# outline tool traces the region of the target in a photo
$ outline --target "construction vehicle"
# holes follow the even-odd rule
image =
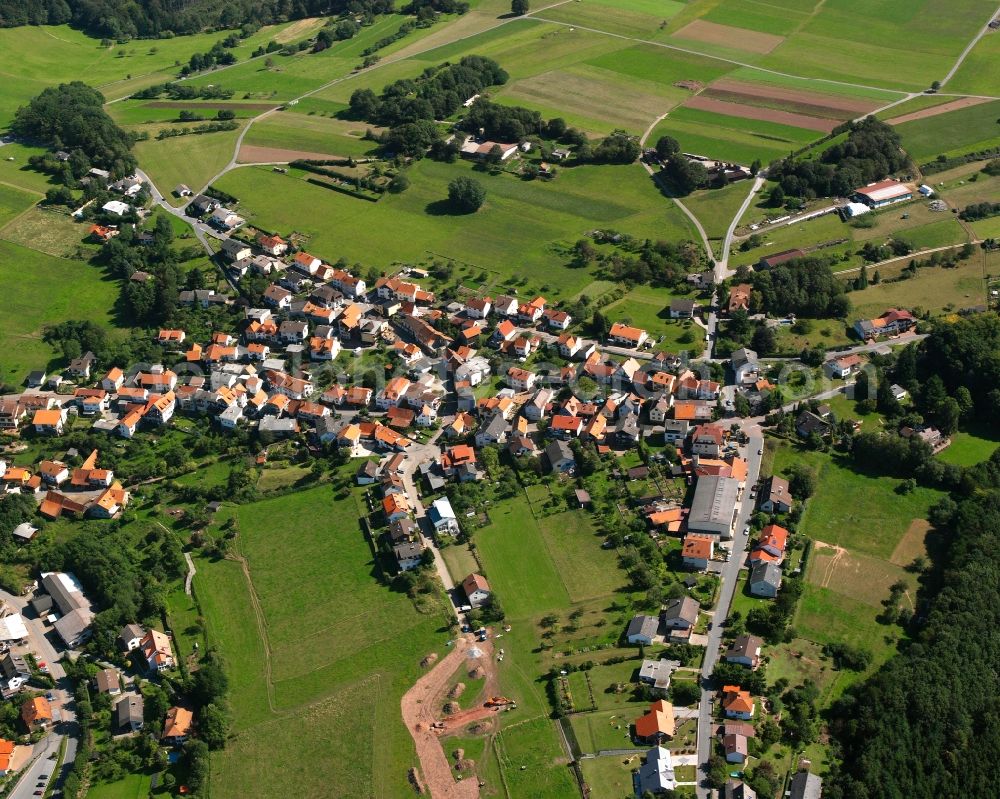
[[[485,707],[489,707],[498,708],[507,706],[511,706],[515,704],[514,700],[501,696],[493,696],[485,702]]]

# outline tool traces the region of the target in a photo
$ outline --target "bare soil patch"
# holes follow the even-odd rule
[[[878,102],[863,98],[854,98],[830,95],[799,89],[758,84],[727,78],[721,78],[713,83],[704,93],[722,99],[732,99],[750,104],[774,101],[791,106],[817,109],[815,115],[848,118],[873,110],[879,106]]]
[[[910,564],[918,557],[926,555],[925,538],[930,528],[930,523],[923,519],[914,519],[903,536],[897,544],[890,558],[890,562],[899,566],[904,567]]]
[[[939,105],[915,111],[887,120],[888,124],[895,125],[927,118],[992,101],[988,99],[976,97],[965,97]]]
[[[437,653],[432,653],[422,659],[421,664],[422,667],[426,668],[432,665],[437,661],[438,657]]]
[[[287,163],[297,160],[332,160],[344,157],[334,154],[324,153],[242,144],[236,160],[241,163]]]
[[[703,88],[703,84],[701,82],[694,80],[684,80],[674,83],[675,87],[695,92],[699,91]]]
[[[759,54],[769,53],[784,41],[784,37],[711,22],[703,20],[695,20],[677,31],[674,36]]]
[[[460,697],[463,693],[465,689],[465,684],[460,682],[455,685],[451,690],[448,695],[450,699],[456,699]]]
[[[142,107],[152,108],[171,109],[204,110],[241,110],[264,111],[275,108],[279,105],[275,103],[242,103],[179,101],[153,101],[146,104]]]
[[[685,102],[685,107],[747,119],[772,122],[827,133],[839,124],[838,120],[821,118],[774,109],[758,107],[723,101],[699,95]]]

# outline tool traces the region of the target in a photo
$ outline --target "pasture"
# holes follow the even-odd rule
[[[9,184],[0,184],[0,231],[14,219],[23,213],[40,200],[40,196]]]
[[[446,164],[423,160],[407,171],[412,186],[401,195],[386,195],[374,204],[306,183],[299,174],[279,175],[266,168],[252,167],[231,171],[216,186],[240,198],[251,222],[286,234],[295,231],[309,235],[309,250],[331,262],[341,258],[383,268],[397,262],[418,262],[434,258],[450,258],[491,274],[494,285],[517,279],[558,299],[575,295],[594,279],[591,270],[563,267],[570,260],[566,248],[593,228],[613,229],[642,238],[686,239],[691,237],[680,211],[663,199],[644,173],[632,165],[564,168],[551,182],[525,181],[508,173],[490,177],[465,162]],[[487,192],[487,204],[474,215],[452,215],[445,202],[448,181],[462,174],[480,180]]]
[[[1000,59],[1000,35],[991,32],[981,38],[953,77],[946,85],[946,91],[989,95],[996,94],[996,81],[994,73],[996,65]]]
[[[846,548],[855,554],[863,554],[887,560],[913,519],[924,518],[929,507],[940,498],[942,492],[920,486],[908,494],[898,494],[895,489],[901,481],[893,478],[862,475],[833,458],[823,458],[816,493],[808,502],[800,527],[810,538]]]
[[[89,225],[76,221],[66,211],[40,205],[27,210],[0,230],[0,237],[8,241],[57,257],[81,260],[89,258],[98,251],[100,246],[89,240]]]
[[[543,716],[505,727],[496,737],[495,744],[499,761],[510,796],[529,797],[540,799],[563,799],[576,793],[576,786],[566,758],[560,747],[554,726],[555,722]]]
[[[371,796],[394,795],[406,786],[406,769],[414,758],[411,740],[399,718],[398,701],[420,671],[419,660],[444,642],[437,630],[444,616],[419,614],[407,596],[393,592],[383,584],[370,547],[360,530],[358,497],[335,500],[328,485],[242,506],[237,510],[240,548],[247,560],[251,583],[247,583],[239,565],[229,561],[199,564],[196,587],[208,621],[208,640],[220,649],[230,675],[236,742],[213,759],[213,782],[224,797],[239,796],[266,784],[268,793],[291,789],[314,796],[322,784],[339,796],[364,783]],[[278,743],[285,756],[261,766],[262,772],[252,766],[261,736]],[[323,758],[333,769],[302,770],[298,764],[318,758],[314,746],[328,753],[346,746],[340,756]],[[376,731],[386,746],[370,747],[371,757],[356,757],[355,741],[370,740]]]
[[[752,180],[733,182],[721,189],[699,190],[682,199],[685,205],[698,218],[717,252],[721,251],[721,246],[731,222],[752,188]]]
[[[118,283],[99,269],[86,263],[58,258],[0,239],[0,295],[4,296],[6,307],[18,311],[9,315],[0,334],[0,348],[5,354],[0,364],[0,381],[20,385],[29,370],[43,368],[48,369],[61,364],[64,360],[41,337],[44,326],[71,319],[86,319],[111,329],[116,324],[115,307],[118,296]]]
[[[377,133],[381,129],[358,122],[350,122],[318,115],[312,115],[296,112],[286,111],[270,115],[253,123],[244,140],[244,146],[287,149],[327,154],[331,157],[358,157],[370,154],[376,147],[376,143],[362,139],[368,128]]]
[[[852,292],[850,296],[855,317],[870,318],[883,312],[885,308],[895,306],[924,309],[936,314],[953,311],[986,302],[986,289],[983,278],[982,255],[977,252],[971,259],[960,262],[956,268],[931,267],[919,269],[914,277],[900,282],[872,284],[860,291]],[[905,259],[901,265],[908,263]]]

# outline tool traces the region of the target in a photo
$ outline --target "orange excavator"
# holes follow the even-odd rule
[[[488,699],[484,704],[485,707],[492,708],[499,708],[508,706],[512,706],[516,703],[513,700],[503,696],[495,696]]]

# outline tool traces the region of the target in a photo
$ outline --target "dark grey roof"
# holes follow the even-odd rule
[[[30,604],[37,616],[42,617],[46,616],[51,610],[54,604],[53,599],[49,594],[45,594],[37,596],[31,600]]]
[[[731,779],[727,781],[724,792],[724,799],[757,799],[757,794],[749,786],[738,780]]]
[[[687,596],[671,600],[666,606],[663,612],[663,619],[668,620],[681,619],[693,626],[697,621],[699,610],[699,603],[691,597]]]
[[[739,489],[739,481],[733,478],[710,475],[698,478],[688,520],[688,524],[691,529],[700,529],[700,524],[726,525],[731,523]]]
[[[658,626],[658,618],[654,616],[644,615],[637,615],[630,622],[626,632],[626,637],[630,637],[634,635],[642,635],[650,639],[657,634]]]
[[[557,439],[548,444],[544,450],[549,459],[550,463],[554,463],[566,459],[575,459],[572,450],[566,442]]]
[[[790,799],[820,799],[822,792],[822,781],[820,777],[807,771],[800,771],[793,776],[790,785],[790,791],[789,795]]]
[[[132,694],[123,697],[116,703],[115,708],[116,725],[118,729],[141,725],[143,721],[144,709],[144,701],[141,695]]]
[[[25,659],[19,654],[8,652],[0,661],[0,668],[5,678],[9,680],[18,676],[26,678],[30,676],[30,669]]]
[[[423,551],[423,547],[420,543],[410,541],[395,545],[393,549],[397,562],[413,558],[420,557]]]
[[[780,587],[781,579],[781,569],[775,564],[764,561],[759,561],[751,567],[749,582],[751,586],[757,583],[766,583],[773,586],[776,589]]]
[[[79,592],[72,592],[67,589],[59,574],[52,572],[42,578],[42,587],[52,597],[55,604],[61,613],[67,614],[79,608],[90,607],[83,594]]]

